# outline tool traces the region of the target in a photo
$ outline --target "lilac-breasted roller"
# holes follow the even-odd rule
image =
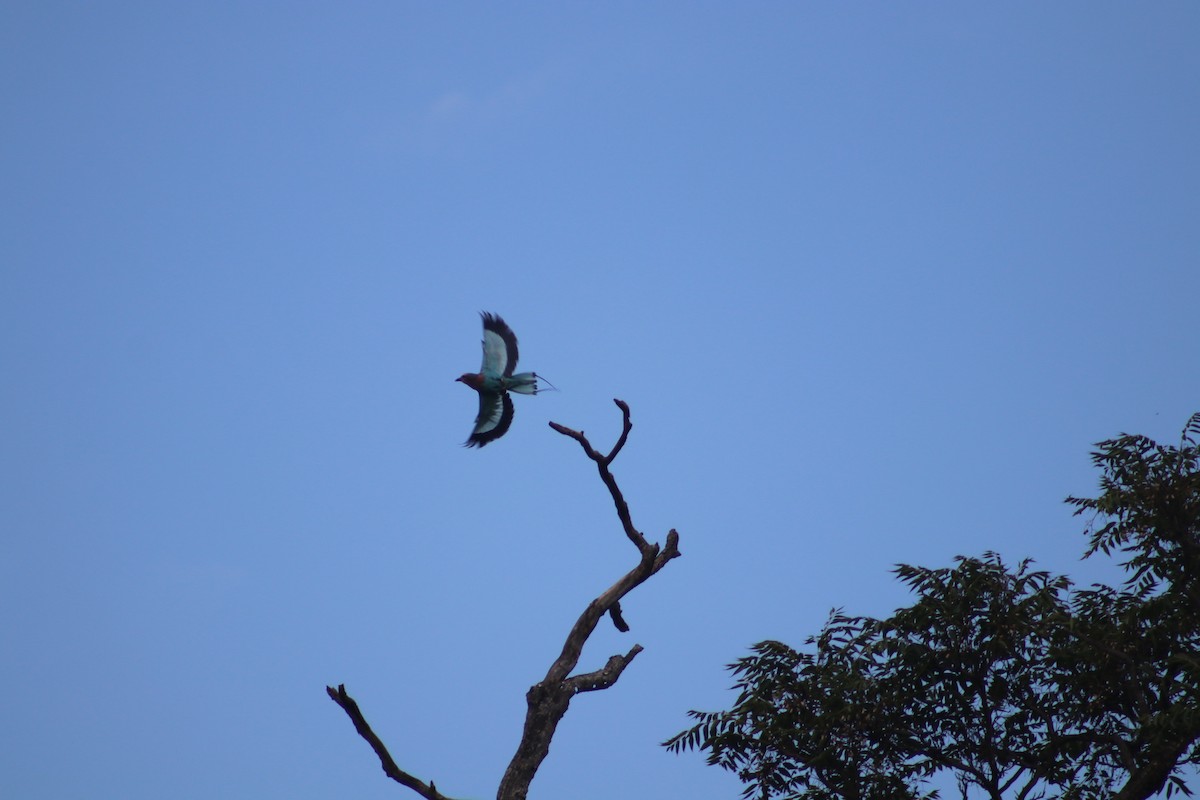
[[[482,447],[504,435],[510,427],[514,412],[509,392],[534,395],[539,392],[538,375],[533,372],[513,373],[518,360],[518,345],[516,336],[508,325],[497,315],[481,311],[483,330],[483,359],[479,373],[466,373],[456,379],[477,391],[479,395],[479,410],[472,433],[464,445],[468,447]]]

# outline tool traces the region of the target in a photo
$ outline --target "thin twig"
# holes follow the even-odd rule
[[[330,686],[326,687],[327,693],[333,701],[339,705],[351,719],[357,731],[371,746],[380,760],[382,769],[389,778],[413,790],[428,800],[452,800],[436,790],[433,780],[428,785],[399,768],[385,746],[366,721],[357,704],[346,692],[344,684],[340,684],[336,689]]]
[[[621,450],[625,444],[632,426],[630,415],[630,410],[628,404],[621,400],[614,398],[614,402],[623,413],[623,427],[622,432],[617,442],[605,459],[606,464],[611,462]]]
[[[595,450],[582,431],[577,431],[552,421],[548,424],[554,430],[577,441],[590,459],[595,462],[602,480],[608,489],[613,500],[619,518],[627,536],[643,554],[651,547],[644,536],[634,527],[628,505],[609,468],[610,464],[626,443],[632,424],[628,405],[622,400],[614,399],[614,403],[621,409],[623,416],[623,426],[621,436],[608,455],[603,455]]]

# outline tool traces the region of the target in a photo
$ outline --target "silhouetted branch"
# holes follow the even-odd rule
[[[640,556],[637,564],[585,608],[568,633],[561,652],[540,682],[533,685],[526,694],[528,709],[520,744],[501,781],[497,800],[525,800],[534,775],[547,754],[556,729],[575,694],[606,689],[614,685],[625,669],[643,648],[637,643],[626,653],[611,656],[602,669],[573,675],[585,644],[601,618],[607,614],[620,632],[630,630],[623,617],[619,601],[681,553],[678,549],[679,536],[673,529],[668,532],[665,546],[649,543],[633,525],[628,506],[609,466],[627,442],[631,426],[629,406],[621,400],[613,400],[623,414],[623,430],[612,450],[605,456],[595,450],[584,434],[553,422],[548,423],[554,430],[576,440],[597,466],[601,479],[609,491],[625,533],[638,549]],[[383,744],[367,724],[355,702],[341,685],[336,689],[327,686],[327,693],[349,716],[359,734],[372,746],[387,776],[412,789],[428,800],[451,800],[439,793],[432,781],[427,784],[399,769]]]
[[[620,408],[623,414],[623,430],[617,442],[609,453],[605,458],[605,462],[610,463],[625,445],[632,426],[630,418],[630,410],[628,406],[625,402],[618,399],[614,399],[614,403]]]
[[[632,426],[628,405],[620,400],[613,400],[623,413],[623,431],[618,441],[606,457],[596,451],[584,434],[553,422],[548,423],[554,430],[577,441],[589,458],[595,461],[602,480],[612,496],[619,518],[628,538],[638,547],[640,558],[635,566],[586,607],[569,632],[560,654],[550,667],[544,679],[527,692],[527,715],[521,742],[501,781],[498,800],[525,800],[529,786],[539,766],[546,756],[557,725],[566,712],[571,698],[579,692],[605,689],[615,684],[625,668],[643,648],[636,644],[626,655],[612,655],[602,670],[572,676],[585,644],[601,618],[608,613],[619,631],[629,630],[621,614],[620,600],[679,554],[678,535],[673,529],[668,534],[665,548],[650,543],[634,528],[628,507],[609,466],[626,442]]]
[[[608,610],[609,616],[617,630],[621,632],[628,632],[630,629],[628,625],[624,620],[621,613],[620,603],[616,602]]]
[[[331,699],[341,707],[351,719],[357,731],[371,746],[380,760],[383,771],[391,779],[413,790],[428,800],[451,800],[437,791],[433,781],[426,784],[398,767],[385,746],[369,726],[356,703],[346,692],[343,684],[334,689],[330,686],[325,687]]]
[[[554,430],[575,440],[580,444],[589,458],[596,462],[601,477],[612,497],[619,518],[628,537],[644,554],[650,546],[641,533],[634,527],[628,506],[610,470],[609,466],[626,443],[632,425],[628,404],[616,398],[614,402],[623,413],[623,429],[618,441],[607,455],[603,455],[594,449],[582,431],[576,431],[554,422],[548,423]]]
[[[570,678],[565,682],[573,688],[576,693],[606,689],[613,685],[627,666],[643,649],[640,645],[636,645],[625,655],[613,655],[602,669]]]

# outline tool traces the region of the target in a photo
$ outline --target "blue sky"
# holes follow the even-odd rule
[[[834,607],[884,615],[907,599],[888,571],[897,562],[937,566],[990,549],[1089,581],[1113,575],[1104,564],[1078,561],[1085,542],[1062,497],[1094,491],[1090,444],[1126,430],[1172,441],[1200,402],[1200,158],[1200,9],[1193,3],[822,4],[8,3],[0,8],[0,138],[0,411],[6,421],[0,467],[0,683],[8,743],[0,753],[0,796],[16,798],[402,797],[322,687],[345,682],[402,766],[456,797],[490,797],[518,741],[527,687],[543,675],[577,613],[635,561],[592,465],[546,421],[580,428],[607,447],[620,429],[614,396],[631,403],[635,429],[615,468],[639,526],[652,540],[677,527],[684,555],[624,603],[632,634],[598,630],[580,666],[592,670],[637,641],[646,648],[613,689],[575,700],[530,797],[733,797],[740,785],[694,756],[671,757],[656,744],[686,725],[685,710],[728,705],[726,665],[764,637],[800,643]],[[520,398],[509,435],[480,451],[464,449],[476,398],[453,378],[479,364],[479,310],[500,312],[521,337],[522,366],[548,376],[562,391]]]

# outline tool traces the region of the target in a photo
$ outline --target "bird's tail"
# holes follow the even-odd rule
[[[513,374],[505,379],[504,383],[507,390],[511,392],[526,394],[536,394],[539,390],[537,380],[538,376],[535,373],[529,372]]]
[[[558,391],[555,387],[539,375],[532,372],[514,374],[506,379],[506,388],[511,392],[534,395],[542,391],[551,390]],[[539,386],[539,380],[544,382],[546,386]]]

